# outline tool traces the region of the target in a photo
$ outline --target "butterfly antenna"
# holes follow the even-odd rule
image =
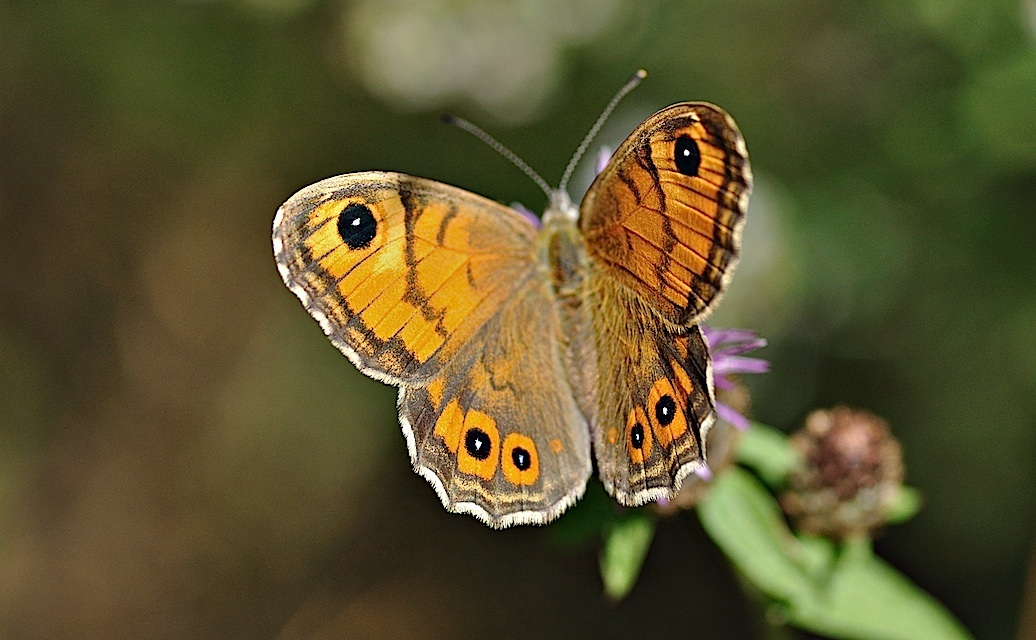
[[[569,162],[563,174],[557,190],[564,192],[571,177],[579,161],[585,153],[589,146],[620,101],[640,83],[648,75],[644,69],[640,69],[629,79],[610,101],[582,141]]]
[[[547,182],[519,156],[479,127],[467,120],[450,114],[442,114],[443,122],[460,128],[474,135],[503,156],[533,180],[544,192],[548,197],[552,197],[553,191]]]

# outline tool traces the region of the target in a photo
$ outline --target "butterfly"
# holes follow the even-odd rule
[[[364,374],[398,388],[398,412],[413,468],[432,485],[448,511],[471,514],[493,528],[551,522],[582,496],[595,460],[600,480],[621,505],[634,506],[675,496],[687,474],[706,470],[706,439],[716,414],[709,347],[699,325],[727,287],[739,255],[741,234],[752,181],[745,143],[732,117],[712,104],[686,102],[664,108],[639,125],[618,148],[576,209],[562,186],[552,191],[540,227],[516,209],[452,186],[400,173],[369,171],[328,178],[300,190],[279,208],[273,226],[273,247],[280,275],[333,342]]]

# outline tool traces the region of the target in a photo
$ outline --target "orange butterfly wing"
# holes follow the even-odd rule
[[[751,187],[751,173],[744,141],[733,119],[717,107],[704,103],[680,103],[660,111],[647,120],[618,148],[606,169],[597,178],[582,201],[580,224],[590,254],[598,266],[635,291],[669,322],[688,326],[705,316],[713,307],[729,281],[739,255],[741,232]]]
[[[401,174],[368,171],[330,178],[300,190],[281,207],[274,224],[274,251],[283,280],[318,321],[334,344],[368,375],[391,384],[412,383],[433,376],[534,273],[532,254],[536,229],[514,211],[495,202],[451,186]]]
[[[592,275],[590,306],[598,310],[592,320],[597,369],[596,388],[592,407],[594,452],[600,477],[608,492],[624,505],[636,506],[651,501],[674,498],[687,475],[705,468],[707,436],[715,420],[711,357],[698,325],[687,327],[673,325],[645,306],[635,293],[603,271]]]
[[[594,450],[602,482],[621,503],[632,505],[674,496],[687,474],[705,467],[707,433],[715,419],[711,357],[697,322],[713,308],[729,282],[739,255],[741,234],[752,181],[745,143],[734,121],[718,107],[703,103],[680,103],[659,111],[637,128],[618,149],[583,199],[579,221],[589,256],[593,336],[598,374],[592,408]]]
[[[333,177],[301,190],[281,207],[274,224],[273,246],[281,275],[335,344],[367,375],[400,387],[399,414],[413,467],[430,482],[448,510],[473,514],[492,527],[551,521],[582,494],[591,471],[589,431],[564,374],[561,322],[536,253],[537,229],[513,209],[457,188],[400,174],[372,172]]]

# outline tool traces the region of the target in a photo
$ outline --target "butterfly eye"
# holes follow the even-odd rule
[[[377,221],[368,206],[357,203],[351,203],[343,209],[338,218],[337,227],[340,237],[351,250],[364,249],[369,247],[376,234],[377,228]]]
[[[701,160],[701,156],[700,151],[694,139],[687,135],[682,135],[676,140],[674,154],[674,160],[677,170],[681,173],[687,176],[697,176]]]

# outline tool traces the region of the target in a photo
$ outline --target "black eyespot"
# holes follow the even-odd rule
[[[689,135],[681,135],[676,141],[675,145],[674,158],[675,164],[679,172],[688,176],[697,176],[701,160],[701,156],[700,151],[695,141]]]
[[[470,428],[465,435],[465,448],[469,455],[478,460],[484,460],[489,457],[491,449],[491,441],[488,435],[480,429],[476,428]]]
[[[531,467],[531,457],[528,451],[521,447],[515,446],[511,452],[511,457],[515,467],[520,471],[525,471]]]
[[[657,402],[655,408],[655,414],[657,422],[663,426],[667,426],[675,420],[677,406],[673,398],[668,395],[664,395]]]
[[[369,208],[365,204],[353,203],[345,207],[338,218],[337,227],[339,234],[348,247],[353,250],[367,248],[376,235],[377,227],[377,222]]]
[[[644,431],[644,427],[639,423],[635,423],[630,430],[630,442],[635,449],[641,449],[644,443],[645,436]]]

